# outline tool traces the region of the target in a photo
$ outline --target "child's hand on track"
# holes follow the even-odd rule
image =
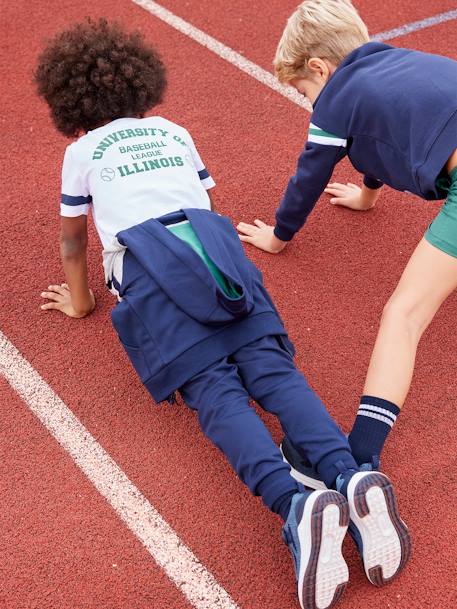
[[[266,224],[260,220],[256,219],[253,225],[242,222],[238,224],[237,228],[240,240],[251,244],[262,250],[272,253],[278,253],[284,249],[288,242],[279,240],[274,234],[274,227]]]
[[[362,211],[370,209],[374,204],[373,200],[366,201],[363,196],[363,189],[352,183],[343,184],[339,183],[329,183],[324,192],[331,195],[330,203],[334,205],[338,205],[346,207],[350,209]]]
[[[58,310],[70,317],[75,318],[79,318],[84,317],[92,312],[95,307],[95,298],[92,290],[89,290],[92,302],[92,306],[90,310],[82,314],[77,312],[73,307],[69,288],[67,284],[65,283],[59,285],[50,285],[47,291],[41,293],[41,297],[50,301],[40,306],[42,310],[49,310],[53,309]]]

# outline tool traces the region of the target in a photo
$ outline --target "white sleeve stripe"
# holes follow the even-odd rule
[[[60,209],[61,213],[59,214],[64,217],[76,217],[82,215],[88,215],[89,209],[89,204],[74,205],[70,206],[69,205],[61,204]]]
[[[216,185],[212,177],[210,175],[208,178],[201,180],[201,183],[206,190],[213,188]]]
[[[347,140],[345,139],[326,136],[315,135],[310,133],[308,137],[308,141],[314,143],[324,145],[328,145],[342,147],[347,147]]]

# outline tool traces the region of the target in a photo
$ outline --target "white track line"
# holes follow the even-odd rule
[[[290,87],[282,86],[273,75],[245,57],[211,36],[187,22],[170,11],[152,0],[131,0],[153,15],[213,52],[242,71],[248,74],[263,84],[284,96],[298,105],[311,112],[311,106],[307,99]]]
[[[173,13],[153,0],[131,0],[153,15],[200,44],[268,87],[279,93],[296,104],[311,112],[312,107],[308,100],[293,89],[280,84],[273,75],[224,44]],[[453,10],[419,21],[413,22],[385,32],[374,35],[372,39],[378,41],[383,41],[450,20],[457,18],[457,10]]]
[[[238,609],[238,607],[213,576],[184,544],[172,529],[68,408],[5,336],[0,330],[0,372],[42,423],[69,454],[83,472],[127,526],[144,545],[157,563],[161,566],[172,581],[196,609]]]
[[[372,36],[372,39],[376,41],[383,41],[395,38],[429,27],[455,19],[457,19],[457,9],[449,11],[425,19],[400,26],[391,30],[380,33]]]

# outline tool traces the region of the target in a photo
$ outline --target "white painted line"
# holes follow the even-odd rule
[[[273,75],[224,44],[173,13],[153,0],[131,0],[153,15],[200,44],[268,87],[279,93],[294,103],[312,113],[312,107],[309,101],[292,88],[280,84]],[[413,22],[385,32],[372,36],[372,40],[383,41],[450,20],[457,18],[457,10],[452,10],[420,21]]]
[[[140,6],[175,29],[179,31],[213,52],[271,89],[279,93],[293,102],[309,111],[313,110],[308,100],[292,88],[280,84],[272,74],[246,58],[221,42],[192,25],[152,0],[131,0]]]
[[[4,335],[0,330],[0,372],[54,437],[71,456],[78,466],[134,534],[144,545],[157,563],[196,609],[239,609],[229,595],[217,582],[213,576],[184,544],[168,524],[128,478],[113,460],[96,441],[70,410]]]
[[[391,30],[380,33],[372,36],[372,39],[376,41],[384,41],[389,40],[429,27],[455,19],[457,19],[457,9],[456,9],[433,16],[425,19],[400,26]]]

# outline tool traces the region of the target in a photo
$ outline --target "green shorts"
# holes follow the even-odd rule
[[[425,235],[426,240],[432,245],[450,255],[457,258],[457,167],[455,167],[450,174],[447,186],[445,187],[448,191],[448,196],[442,208],[434,220],[430,225]]]

